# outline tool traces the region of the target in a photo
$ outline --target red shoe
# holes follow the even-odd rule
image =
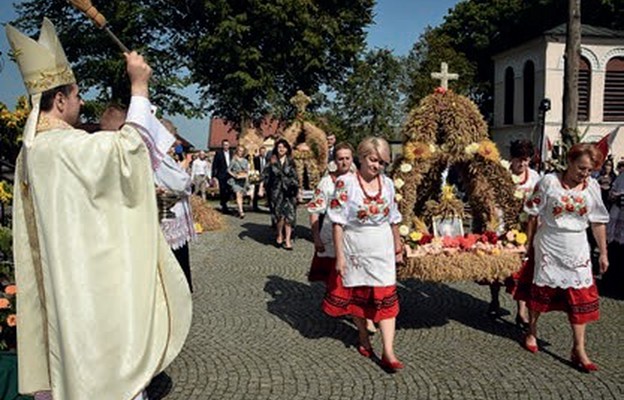
[[[598,371],[598,367],[595,363],[590,362],[586,364],[582,363],[577,353],[573,350],[571,354],[571,360],[572,364],[582,372],[587,373]]]
[[[380,363],[381,367],[389,371],[390,372],[396,372],[396,371],[404,368],[404,364],[403,363],[399,361],[395,361],[393,362],[389,361],[383,356],[380,361]]]
[[[524,336],[524,339],[522,343],[523,348],[532,353],[537,353],[539,350],[537,345],[529,345],[527,342],[527,340],[528,334]]]
[[[358,344],[357,349],[358,352],[363,356],[367,358],[373,358],[376,356],[372,347],[368,347],[368,348],[360,344]]]

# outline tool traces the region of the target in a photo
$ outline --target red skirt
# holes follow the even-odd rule
[[[335,258],[331,257],[319,257],[316,252],[315,252],[308,275],[308,282],[324,282],[326,285],[332,271],[335,270]]]
[[[348,315],[369,319],[375,322],[396,317],[399,312],[399,305],[396,285],[381,287],[360,286],[356,287],[344,287],[342,283],[342,278],[338,275],[334,269],[331,273],[327,282],[327,291],[323,300],[322,309],[325,313],[333,317],[338,317]]]
[[[534,265],[532,257],[528,260],[524,261],[520,270],[507,279],[505,281],[506,291],[511,294],[516,301],[527,301],[529,297],[533,279],[534,271]]]
[[[527,307],[531,310],[540,312],[559,311],[563,311],[568,314],[568,318],[571,324],[585,324],[599,319],[599,297],[597,288],[594,281],[590,287],[578,289],[572,288],[565,289],[561,288],[542,287],[532,284],[530,288],[530,293],[527,302]]]

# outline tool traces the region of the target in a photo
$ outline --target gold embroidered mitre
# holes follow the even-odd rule
[[[76,82],[73,72],[51,21],[44,17],[39,38],[37,42],[10,25],[6,25],[6,34],[29,94],[34,95],[59,86]]]

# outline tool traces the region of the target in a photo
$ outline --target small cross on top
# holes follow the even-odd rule
[[[440,86],[444,89],[448,89],[448,84],[449,80],[457,80],[459,77],[459,75],[455,73],[448,73],[448,64],[445,62],[441,62],[441,72],[435,72],[431,73],[431,78],[437,79],[441,81],[441,85]]]
[[[298,90],[295,96],[294,96],[290,99],[290,103],[296,107],[298,111],[299,114],[303,114],[306,110],[307,105],[312,102],[309,96],[305,95],[305,94],[302,90]]]

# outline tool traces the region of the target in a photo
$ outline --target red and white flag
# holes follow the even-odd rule
[[[611,132],[604,136],[601,140],[596,143],[596,147],[599,149],[603,156],[602,161],[604,162],[608,155],[611,147],[619,130],[621,126],[617,125]]]

